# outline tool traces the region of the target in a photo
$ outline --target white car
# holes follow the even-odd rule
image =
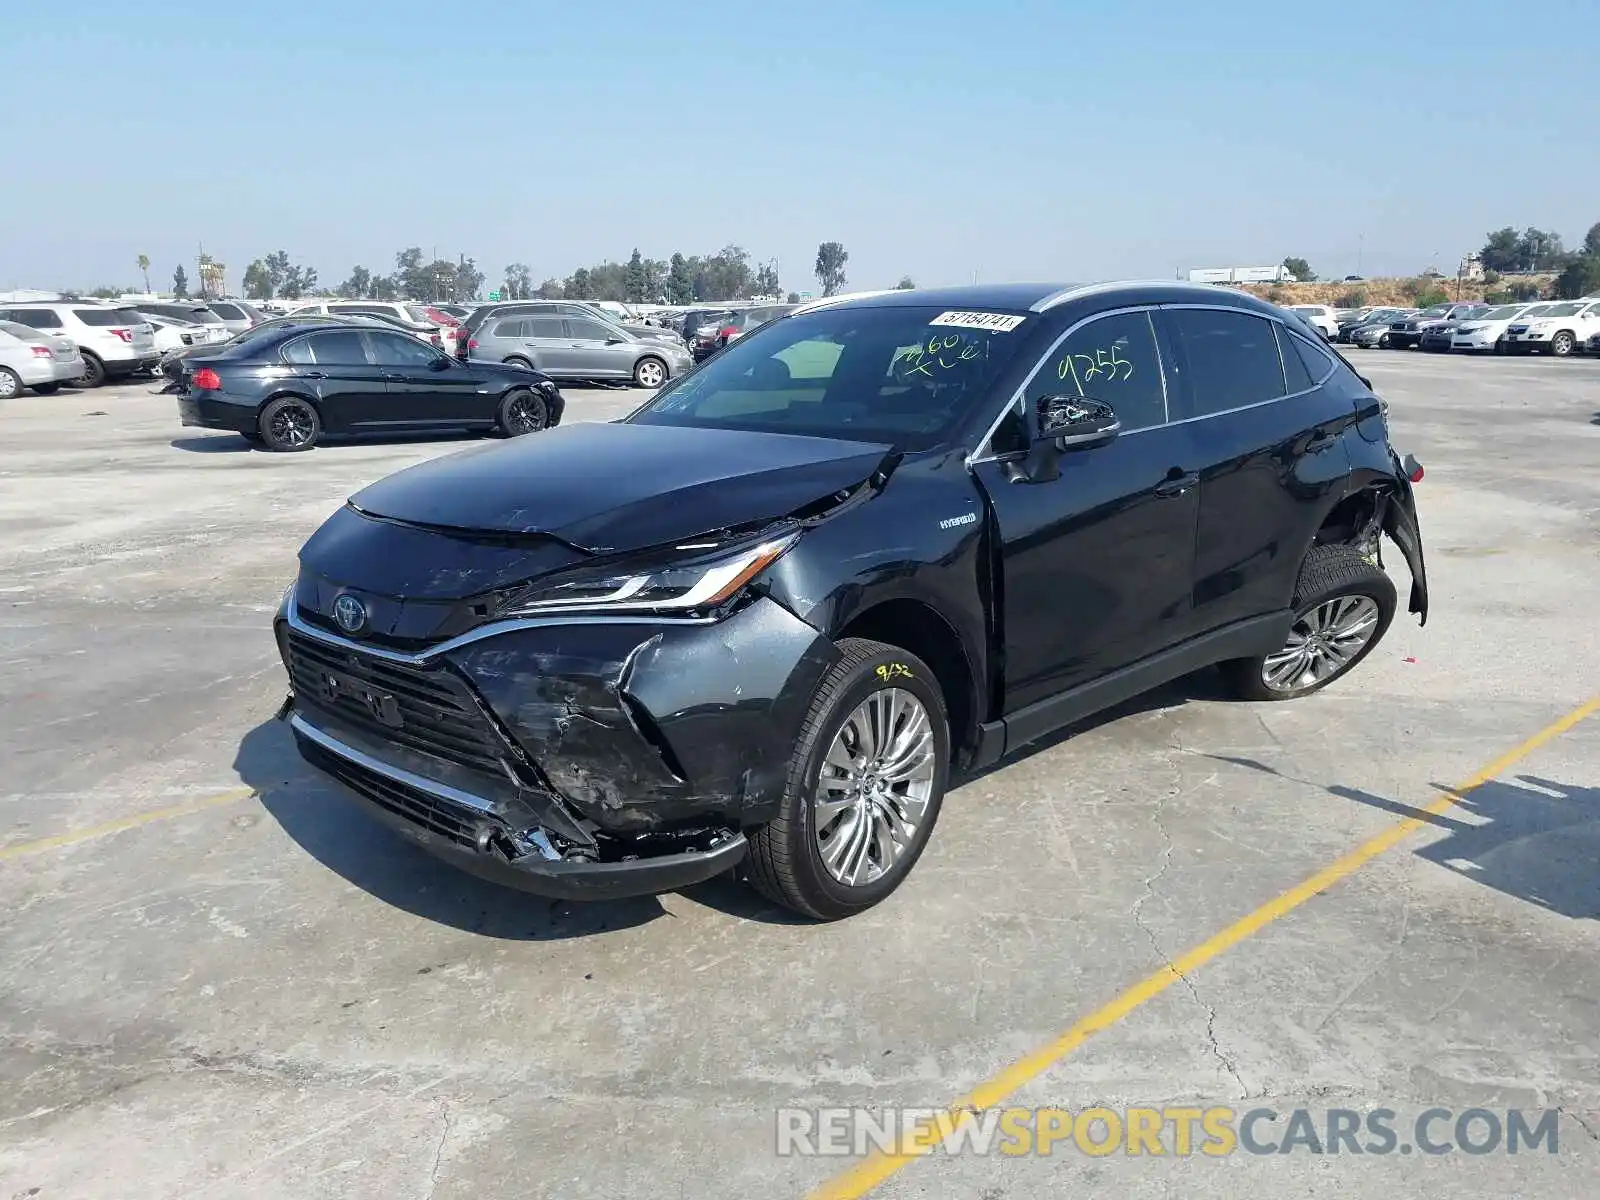
[[[1549,303],[1530,303],[1522,302],[1495,307],[1477,317],[1468,319],[1455,328],[1452,336],[1451,349],[1457,351],[1503,353],[1505,348],[1502,343],[1510,325],[1534,319],[1553,306]]]
[[[1292,305],[1289,310],[1298,314],[1321,334],[1325,340],[1333,341],[1338,333],[1338,322],[1333,309],[1324,305]]]
[[[338,315],[370,315],[384,317],[403,324],[423,340],[440,347],[447,353],[456,355],[456,332],[460,325],[455,317],[430,305],[410,302],[360,301],[334,301],[317,301],[295,309],[297,316],[315,313]]]
[[[143,311],[142,316],[152,327],[156,347],[161,356],[172,350],[195,345],[205,345],[226,339],[225,333],[220,337],[213,333],[211,327],[192,322],[182,321]]]
[[[1585,345],[1595,332],[1600,331],[1600,300],[1577,300],[1554,303],[1533,318],[1515,321],[1506,329],[1507,348],[1514,352],[1546,352],[1556,356],[1567,356]]]
[[[69,338],[49,334],[15,322],[0,321],[0,400],[16,398],[25,386],[45,394],[54,393],[65,383],[70,383],[83,374],[83,363],[76,346]]]
[[[154,367],[161,357],[155,348],[152,328],[136,311],[125,306],[111,306],[91,301],[52,301],[0,305],[0,320],[14,321],[38,330],[71,338],[77,345],[83,365],[79,387],[96,388],[108,380],[126,378],[138,371]]]

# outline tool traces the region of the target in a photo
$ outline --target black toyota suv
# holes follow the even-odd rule
[[[1398,544],[1412,577],[1408,609],[1425,621],[1428,599],[1412,484],[1421,471],[1391,449],[1385,405],[1338,354],[1274,306],[1240,293],[1184,284],[960,287],[816,302],[750,333],[616,423],[572,425],[416,465],[360,491],[307,542],[275,627],[293,689],[285,710],[300,750],[381,819],[457,866],[538,894],[594,899],[669,890],[736,868],[771,899],[816,918],[841,918],[882,900],[906,877],[932,833],[949,779],[1171,678],[1217,663],[1240,696],[1265,702],[1305,696],[1345,674],[1378,644],[1397,609],[1396,589],[1379,564],[1380,533]]]

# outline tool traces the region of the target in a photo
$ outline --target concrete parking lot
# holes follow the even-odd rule
[[[890,902],[840,925],[799,924],[730,880],[655,899],[591,907],[538,900],[462,877],[369,822],[301,764],[274,713],[285,691],[268,624],[303,540],[354,489],[397,468],[474,444],[468,439],[330,445],[305,455],[266,455],[232,436],[179,428],[173,402],[142,385],[19,399],[0,408],[0,749],[0,1198],[617,1196],[883,1196],[1571,1196],[1600,1194],[1600,714],[1559,724],[1600,693],[1600,361],[1486,360],[1357,351],[1350,357],[1391,401],[1397,441],[1427,464],[1419,498],[1435,608],[1425,629],[1403,614],[1363,669],[1319,695],[1291,704],[1234,703],[1201,673],[1001,765],[953,790],[926,857]],[[985,1086],[1013,1104],[1212,1107],[1371,1111],[1561,1109],[1557,1153],[1126,1155],[934,1156],[850,1175],[855,1159],[777,1155],[779,1107],[946,1105]],[[633,408],[640,393],[569,389],[569,420],[609,419]],[[1313,898],[1291,890],[1409,817],[1421,828],[1336,867]],[[1198,946],[1181,977],[1152,975]],[[1481,782],[1451,807],[1443,790]]]

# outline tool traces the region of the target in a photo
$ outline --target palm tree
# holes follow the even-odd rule
[[[148,272],[151,262],[149,256],[141,253],[137,258],[137,264],[143,275],[146,294],[150,291],[150,286]]]

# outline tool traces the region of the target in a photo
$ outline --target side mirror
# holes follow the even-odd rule
[[[1116,436],[1120,429],[1120,422],[1109,404],[1080,396],[1064,395],[1046,395],[1037,401],[1038,440],[1053,442],[1058,449],[1065,450],[1101,444]]]
[[[440,356],[433,359],[430,364],[430,369],[437,372],[449,369],[452,365],[452,360],[447,356]]]
[[[623,344],[625,339],[615,336],[611,336],[606,339],[605,344],[609,346],[614,345]]]

